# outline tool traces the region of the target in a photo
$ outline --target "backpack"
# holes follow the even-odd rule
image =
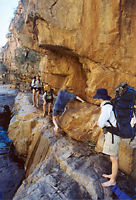
[[[36,77],[34,77],[30,85],[31,89],[32,91],[33,89],[36,81]]]
[[[48,90],[46,91],[46,95],[45,99],[48,100],[46,99],[51,100],[53,99],[53,89]]]
[[[135,110],[134,106],[136,102],[136,89],[135,89],[131,87],[125,82],[121,83],[120,83],[116,90],[115,98],[110,102],[107,102],[103,105],[110,104],[113,106],[113,111],[117,122],[116,127],[113,126],[109,120],[108,121],[110,125],[110,127],[106,127],[106,131],[121,137],[122,138],[131,138],[131,140],[133,140],[135,136],[135,125],[133,128],[131,125],[131,121],[133,117],[135,114]]]

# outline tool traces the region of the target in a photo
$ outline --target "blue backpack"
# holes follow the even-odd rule
[[[135,195],[131,197],[128,196],[125,192],[121,191],[119,187],[116,185],[112,187],[111,190],[115,193],[119,200],[130,200],[134,199],[132,200],[136,199],[136,195]]]
[[[110,104],[113,106],[113,110],[117,122],[116,127],[113,126],[109,120],[108,121],[110,125],[110,127],[106,127],[106,131],[119,136],[122,138],[131,138],[131,140],[133,140],[135,136],[135,125],[133,128],[131,125],[131,119],[134,117],[135,111],[134,105],[136,104],[136,89],[133,88],[129,86],[126,82],[123,82],[119,84],[119,85],[116,89],[116,94],[114,99],[110,102],[107,102],[103,105]]]

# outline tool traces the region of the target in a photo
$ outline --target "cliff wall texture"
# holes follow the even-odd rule
[[[39,72],[42,76],[43,82],[47,82],[58,89],[60,88],[62,84],[67,84],[76,92],[83,96],[90,101],[90,98],[98,87],[106,87],[112,96],[116,86],[122,81],[127,81],[130,85],[135,87],[136,75],[136,70],[135,63],[136,58],[135,53],[136,43],[135,34],[136,24],[135,16],[136,2],[129,0],[110,0],[112,1],[102,0],[72,0],[70,1],[66,0],[62,1],[56,0],[52,1],[48,0],[21,0],[15,14],[15,18],[11,21],[8,48],[4,57],[10,64],[12,69],[16,67],[19,74],[23,75],[24,73],[29,83],[33,75]],[[29,62],[31,56],[31,52],[39,53],[39,57],[35,59],[34,63]],[[23,63],[18,62],[18,56],[22,56]],[[28,69],[33,69],[33,73]],[[21,75],[20,82],[23,78]],[[17,55],[19,51],[21,55]],[[16,63],[12,62],[16,59]]]

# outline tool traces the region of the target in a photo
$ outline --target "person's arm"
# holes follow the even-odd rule
[[[42,82],[43,81],[39,80],[39,87],[42,87]]]
[[[46,91],[43,95],[43,102],[45,100],[46,96]]]
[[[98,122],[96,121],[93,126],[93,128],[99,127],[98,126]]]
[[[106,106],[102,106],[101,111],[101,113],[97,123],[98,126],[102,128],[106,126],[107,122],[110,118],[111,113],[112,109],[112,106],[108,105],[104,105]]]
[[[35,80],[33,79],[31,84],[32,88],[35,84]]]
[[[78,96],[76,96],[76,99],[82,102],[82,103],[86,102]]]
[[[101,109],[101,113],[99,117],[98,121],[95,122],[93,126],[93,128],[99,127],[98,126],[102,128],[106,126],[107,122],[107,120],[109,120],[111,114],[112,108],[113,107],[110,107],[107,105],[103,106]]]
[[[57,97],[58,96],[53,93],[53,98],[56,99]]]

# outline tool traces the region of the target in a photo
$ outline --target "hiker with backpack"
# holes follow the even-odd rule
[[[76,99],[82,102],[83,104],[84,100],[83,100],[79,97],[72,93],[68,91],[68,87],[67,86],[63,86],[63,87],[58,93],[58,95],[53,108],[53,123],[55,127],[54,126],[54,131],[56,135],[59,135],[59,119],[62,114],[64,111],[68,102]]]
[[[136,103],[136,89],[133,88],[129,86],[126,82],[121,82],[116,89],[115,94],[115,98],[110,101],[108,101],[112,98],[108,95],[107,90],[102,88],[98,89],[96,95],[92,98],[96,99],[100,99],[99,100],[101,103],[101,114],[98,121],[94,124],[94,128],[97,126],[103,128],[103,132],[105,133],[105,140],[103,149],[103,153],[108,154],[107,150],[114,150],[114,153],[109,151],[110,159],[111,157],[112,167],[112,174],[110,175],[104,175],[106,174],[102,175],[107,178],[110,178],[110,180],[102,184],[105,187],[113,186],[116,182],[116,178],[118,170],[118,157],[117,157],[120,140],[120,138],[129,139],[130,139],[130,142],[134,139],[136,131],[136,109],[135,111]]]
[[[109,175],[105,174],[101,175],[106,178],[110,178],[108,179],[110,180],[103,183],[102,184],[103,187],[109,187],[115,185],[116,185],[116,179],[118,171],[118,154],[120,142],[120,137],[112,134],[104,128],[109,127],[111,127],[111,123],[113,127],[116,127],[116,119],[113,111],[113,107],[110,102],[111,98],[108,94],[107,90],[103,88],[99,88],[96,93],[93,97],[93,98],[98,100],[97,103],[99,103],[101,108],[101,113],[98,120],[94,125],[93,128],[95,128],[98,126],[102,128],[105,132],[104,137],[105,135],[105,139],[103,149],[103,153],[110,156],[110,160],[112,164],[112,173]],[[110,122],[110,123],[108,122],[109,120]],[[114,143],[113,141],[114,139]]]
[[[43,117],[47,116],[46,115],[46,106],[48,103],[48,116],[50,116],[51,112],[51,107],[53,103],[54,97],[54,93],[52,88],[50,87],[52,86],[46,85],[44,87],[44,91],[45,91],[43,95],[43,102],[44,100],[43,105]]]
[[[40,76],[38,75],[35,77],[34,78],[32,81],[31,85],[33,93],[32,102],[33,100],[33,106],[38,108],[39,106],[39,95],[42,88],[42,83],[40,79]],[[36,98],[36,103],[35,100],[35,96]]]

